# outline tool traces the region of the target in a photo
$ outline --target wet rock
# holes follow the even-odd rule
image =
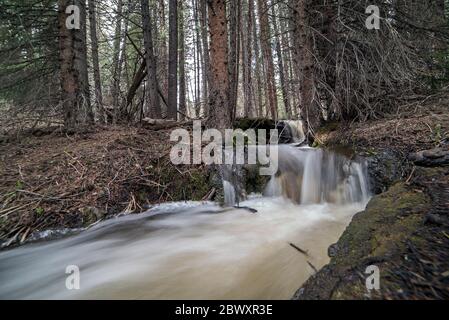
[[[220,173],[215,166],[211,166],[208,168],[209,174],[209,185],[210,187],[216,189],[215,194],[213,198],[210,200],[214,200],[220,203],[224,203],[224,195],[223,184],[222,179]]]
[[[428,213],[425,217],[425,218],[424,222],[427,224],[434,224],[440,226],[449,226],[448,220],[441,216],[436,214]]]
[[[315,276],[311,277],[295,295],[293,299],[305,300],[312,299],[365,299],[367,293],[364,274],[366,267],[373,264],[377,266],[385,273],[389,263],[394,259],[400,264],[407,242],[414,237],[414,233],[423,223],[423,212],[430,211],[430,199],[423,193],[413,189],[402,183],[397,183],[386,192],[373,198],[367,206],[366,210],[355,215],[352,221],[336,244],[332,245],[329,249],[330,263],[320,270]],[[382,286],[387,288],[390,284],[386,279],[382,278]]]
[[[336,256],[338,252],[339,248],[337,243],[333,244],[328,248],[328,256],[331,258]]]
[[[106,213],[103,211],[95,207],[85,207],[80,209],[81,214],[82,212],[83,218],[83,222],[84,226],[88,226],[103,218],[104,217]]]
[[[449,148],[437,148],[429,150],[420,151],[420,152],[412,153],[408,156],[409,160],[420,166],[433,167],[447,165],[449,165]]]
[[[379,194],[385,191],[396,182],[404,178],[409,170],[409,167],[403,156],[393,151],[388,150],[373,154],[367,157],[368,168],[368,172],[370,183],[370,188],[373,193]]]

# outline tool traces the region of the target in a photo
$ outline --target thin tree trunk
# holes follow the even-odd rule
[[[168,84],[168,119],[177,119],[177,111],[178,89],[177,77],[178,67],[178,13],[177,0],[170,0],[169,3],[169,62],[168,77],[169,75]]]
[[[297,33],[296,32],[296,25],[294,20],[297,16],[295,12],[294,5],[294,0],[289,0],[286,10],[286,15],[288,19],[286,23],[286,27],[289,31],[286,36],[286,41],[287,39],[289,49],[288,52],[289,62],[290,84],[290,88],[293,106],[292,111],[296,118],[300,118],[300,94],[298,94],[298,89],[300,86],[300,79],[296,62],[299,61],[297,47],[299,43],[295,37]]]
[[[277,26],[275,6],[273,0],[271,4],[273,26],[275,37],[276,52],[277,56],[278,66],[282,92],[284,105],[287,117],[289,119],[292,117],[291,112],[291,108],[285,76],[284,64],[282,50],[282,46],[280,38],[278,26]]]
[[[206,0],[200,0],[200,17],[201,33],[201,37],[203,53],[202,80],[204,107],[205,105],[204,112],[204,116],[207,117],[208,113],[207,107],[208,105],[208,86],[210,79],[210,64],[209,53],[207,21],[207,7]]]
[[[239,56],[239,31],[238,33],[239,26],[239,22],[240,0],[234,0],[230,1],[230,5],[229,38],[230,39],[229,46],[229,63],[228,67],[229,71],[229,107],[231,112],[231,116],[232,122],[235,118],[236,114],[237,94],[239,73]]]
[[[151,27],[151,20],[149,8],[149,0],[141,0],[142,24],[143,28],[144,40],[145,53],[147,72],[147,82],[146,97],[145,95],[146,104],[149,108],[149,117],[157,119],[161,118],[161,112],[160,101],[158,93],[157,70],[156,63],[156,59],[154,55],[153,46],[152,32]]]
[[[156,31],[158,36],[158,40],[156,48],[158,53],[157,55],[158,73],[158,81],[160,84],[161,90],[166,97],[168,94],[169,81],[168,68],[167,61],[168,63],[167,35],[166,16],[166,7],[165,0],[158,0],[157,11],[157,15],[158,21]]]
[[[253,51],[255,55],[255,71],[256,75],[257,95],[257,100],[254,96],[254,100],[255,106],[257,101],[257,107],[255,109],[259,117],[263,117],[263,110],[262,95],[263,95],[261,75],[261,68],[260,61],[259,46],[257,34],[256,17],[256,13],[254,4],[254,0],[249,0],[249,11],[252,15],[248,18],[251,22],[252,28],[251,32],[253,37]]]
[[[249,7],[249,3],[248,2],[253,0],[244,0],[245,14],[241,15],[241,26],[244,26],[246,20],[246,27],[241,27],[242,59],[243,83],[244,107],[244,117],[254,117],[255,115],[253,108],[252,98],[253,100],[252,91],[252,49],[252,21],[251,17],[252,13]]]
[[[135,4],[132,0],[127,3],[127,7],[124,16],[124,25],[122,33],[120,42],[121,44],[119,56],[119,61],[117,67],[116,78],[116,82],[115,86],[117,91],[117,100],[118,106],[116,109],[116,120],[122,116],[126,116],[126,109],[122,109],[123,103],[121,100],[121,84],[123,69],[124,64],[126,64],[126,60],[127,54],[126,56],[127,44],[127,37],[129,26],[129,18],[130,14],[134,11]]]
[[[215,128],[221,130],[231,127],[231,116],[229,108],[228,94],[229,84],[229,75],[227,67],[228,63],[228,40],[226,14],[226,0],[208,0],[209,29],[210,35],[210,51],[211,75],[209,94],[209,110],[208,127]]]
[[[198,100],[197,111],[197,115],[199,119],[201,116],[201,110],[203,106],[203,100],[201,97],[201,87],[202,89],[201,80],[201,74],[200,69],[203,64],[202,61],[202,52],[200,32],[200,28],[198,14],[199,8],[198,4],[198,0],[193,0],[193,7],[195,19],[195,33],[196,55],[196,87]]]
[[[178,4],[179,6],[178,11],[179,21],[179,110],[180,112],[179,117],[180,121],[185,120],[186,110],[186,85],[185,62],[185,42],[184,19],[184,12],[183,1],[181,0]]]
[[[268,11],[267,0],[258,0],[258,7],[261,39],[261,43],[262,51],[264,59],[266,75],[266,99],[268,103],[268,108],[271,114],[272,119],[276,120],[278,118],[277,107],[277,100],[276,87],[274,75],[274,68],[273,57],[270,38],[270,31],[269,26]]]
[[[114,38],[113,51],[113,60],[112,67],[113,71],[112,84],[112,100],[114,111],[114,122],[118,121],[117,120],[119,105],[120,80],[119,71],[120,57],[122,34],[122,26],[123,4],[123,0],[118,0],[117,6],[116,19],[116,25]]]
[[[101,79],[99,62],[98,45],[97,29],[96,12],[96,7],[95,0],[88,0],[89,19],[90,23],[90,29],[91,49],[93,69],[93,73],[95,92],[95,96],[97,111],[101,116],[101,122],[106,122],[107,118],[106,114],[104,113],[102,92]]]

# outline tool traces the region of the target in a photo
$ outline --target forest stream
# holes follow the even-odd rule
[[[279,144],[279,171],[269,182],[263,194],[252,194],[237,207],[224,208],[213,202],[177,202],[158,205],[143,214],[122,216],[101,222],[83,232],[57,240],[45,240],[0,253],[0,298],[77,299],[105,298],[150,299],[289,299],[310,276],[329,261],[327,248],[338,240],[354,214],[363,210],[369,198],[365,164],[334,153],[318,149]],[[75,265],[80,269],[80,290],[66,290],[66,267]],[[232,197],[233,189],[228,187],[226,198]]]

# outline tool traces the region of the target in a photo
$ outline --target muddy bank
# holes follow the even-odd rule
[[[449,299],[449,169],[447,161],[449,124],[446,104],[439,105],[407,115],[360,124],[341,126],[327,126],[321,130],[318,139],[320,145],[333,148],[347,148],[352,150],[354,156],[362,156],[368,159],[370,180],[375,194],[364,212],[356,214],[337,243],[328,248],[328,254],[331,259],[330,263],[313,276],[298,290],[293,299],[303,300],[320,299]],[[371,265],[376,265],[380,271],[380,291],[367,292],[365,269]],[[424,155],[430,156],[423,161],[423,151],[427,150]]]
[[[0,233],[0,243],[13,245],[22,243],[28,239],[33,233],[49,229],[82,228],[120,213],[139,213],[145,211],[154,204],[170,201],[193,200],[201,200],[213,196],[210,172],[203,166],[175,166],[170,162],[169,153],[172,145],[169,138],[171,130],[161,130],[155,131],[142,128],[116,126],[105,128],[97,127],[85,132],[71,134],[56,132],[40,136],[26,135],[12,141],[0,143]]]

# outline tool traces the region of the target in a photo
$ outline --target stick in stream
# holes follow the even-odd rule
[[[309,261],[307,261],[307,262],[312,269],[313,269],[315,273],[318,273],[318,269]]]
[[[307,251],[300,248],[294,244],[293,243],[289,243],[289,245],[297,250],[301,253],[308,257],[309,256]]]

